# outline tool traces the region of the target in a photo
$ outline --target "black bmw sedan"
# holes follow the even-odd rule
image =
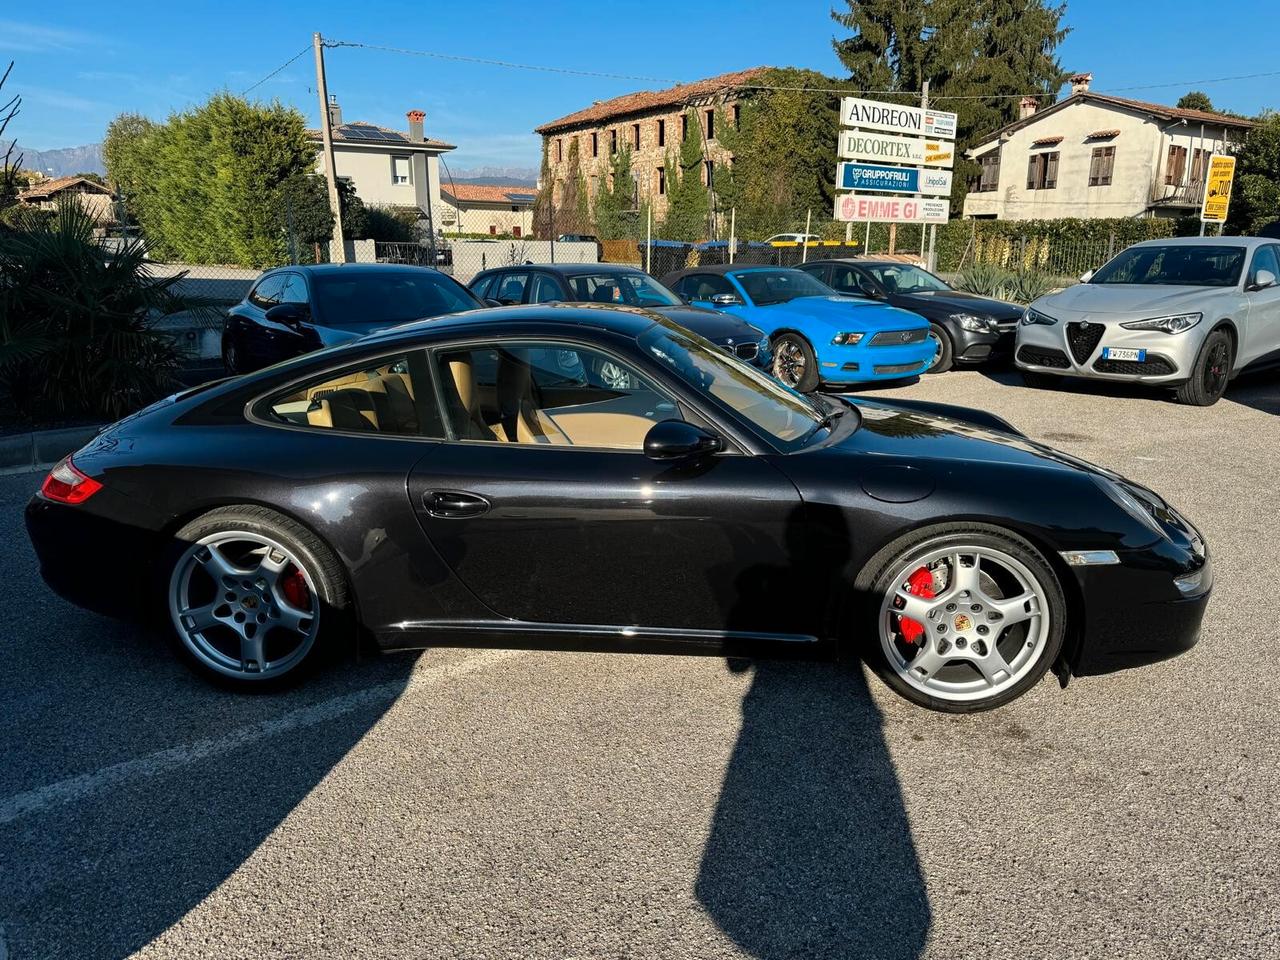
[[[223,364],[231,374],[253,371],[288,358],[349,341],[369,333],[414,320],[483,307],[464,287],[447,275],[431,268],[384,264],[289,266],[265,272],[253,285],[242,302],[231,308],[225,321],[222,344]]]
[[[476,275],[469,286],[473,293],[497,305],[552,303],[590,303],[642,307],[662,314],[726,350],[762,369],[768,369],[772,360],[768,338],[762,330],[739,318],[723,312],[689,305],[664,285],[642,270],[624,265],[563,263],[559,264],[528,264],[489,270]]]
[[[867,659],[900,695],[929,708],[965,712],[1007,704],[1053,668],[1064,678],[1157,661],[1194,644],[1213,580],[1205,545],[1195,529],[1155,492],[1025,438],[991,414],[927,403],[801,396],[656,313],[639,309],[538,306],[486,310],[407,326],[168,398],[110,427],[50,473],[25,514],[46,583],[71,601],[107,613],[156,618],[194,668],[243,687],[289,681],[362,635],[384,648],[470,643],[765,653],[782,650]],[[625,388],[594,377],[603,359],[627,372]]]
[[[939,277],[919,267],[898,261],[832,259],[805,264],[799,267],[840,292],[880,300],[923,316],[929,321],[936,350],[929,373],[942,373],[956,365],[977,364],[1001,355],[1012,355],[1017,326],[1024,309],[1018,305],[954,289]]]

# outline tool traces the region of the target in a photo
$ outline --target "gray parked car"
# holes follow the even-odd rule
[[[1016,338],[1015,360],[1029,385],[1048,386],[1064,376],[1146,383],[1175,388],[1179,402],[1207,406],[1221,398],[1229,380],[1241,371],[1280,364],[1280,240],[1251,237],[1197,237],[1147,241],[1127,248],[1077,285],[1037,299],[1024,312]]]

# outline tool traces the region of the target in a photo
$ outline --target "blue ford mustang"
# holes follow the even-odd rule
[[[935,345],[929,337],[929,322],[915,313],[860,298],[844,296],[800,270],[766,266],[718,265],[689,268],[663,277],[663,283],[689,303],[719,309],[735,315],[764,331],[772,343],[773,373],[782,383],[806,393],[823,385],[831,387],[906,377],[924,372],[933,360]]]

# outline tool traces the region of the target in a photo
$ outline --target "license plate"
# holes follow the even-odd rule
[[[1143,349],[1121,348],[1104,347],[1102,355],[1102,359],[1125,361],[1145,362],[1147,350]]]

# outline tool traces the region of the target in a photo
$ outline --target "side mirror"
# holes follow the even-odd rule
[[[1094,275],[1095,271],[1091,269],[1087,271],[1079,277],[1080,282],[1084,283],[1088,283]]]
[[[270,307],[265,314],[266,319],[272,322],[290,326],[295,326],[300,323],[310,319],[310,310],[306,305],[297,303],[283,303]]]
[[[1276,275],[1270,271],[1261,269],[1256,272],[1253,281],[1247,288],[1252,291],[1256,291],[1268,288],[1276,285],[1277,281]]]
[[[709,301],[716,307],[725,307],[740,304],[741,302],[740,298],[734,294],[730,293],[713,294]]]
[[[496,299],[492,298],[485,298],[484,303],[489,307],[497,307],[504,306],[502,302]]]
[[[868,280],[862,279],[858,284],[861,294],[873,299],[885,299],[885,294],[875,284]]]
[[[698,426],[682,420],[670,419],[656,423],[648,432],[644,441],[644,453],[650,459],[660,461],[681,460],[717,452],[723,449],[723,440]]]

